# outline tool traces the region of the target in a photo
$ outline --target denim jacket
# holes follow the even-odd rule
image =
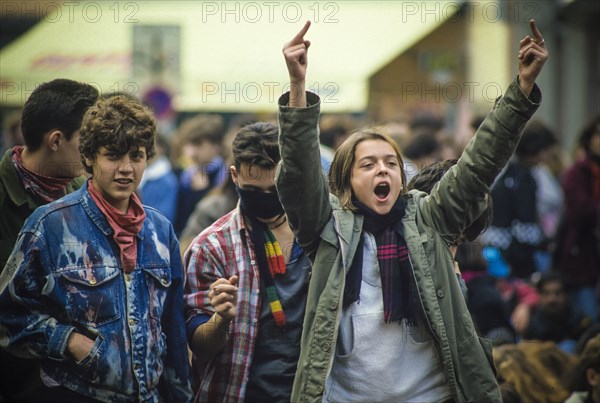
[[[118,247],[112,237],[112,231],[105,217],[90,197],[86,184],[79,190],[36,210],[26,221],[0,280],[0,346],[21,357],[41,359],[42,369],[51,380],[80,394],[104,401],[185,402],[192,400],[183,308],[183,272],[178,243],[170,222],[152,208],[145,207],[146,217],[138,238],[136,269],[127,275],[122,269]],[[95,340],[89,355],[78,363],[67,352],[67,339],[74,330]]]

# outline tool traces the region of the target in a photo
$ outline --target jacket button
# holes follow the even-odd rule
[[[328,342],[327,344],[325,344],[324,343],[323,348],[325,351],[329,351],[330,350],[330,346]]]
[[[439,298],[443,298],[445,295],[444,291],[442,289],[438,289],[437,292],[438,299]]]
[[[90,279],[89,283],[92,285],[96,284],[97,280],[95,278],[91,278],[93,279]]]
[[[130,274],[126,274],[125,276],[125,280],[128,282],[131,281],[131,276]]]
[[[321,384],[317,389],[318,394],[322,395],[324,392],[324,388]]]
[[[338,305],[338,303],[336,302],[332,302],[329,307],[332,311],[335,311],[337,309]]]

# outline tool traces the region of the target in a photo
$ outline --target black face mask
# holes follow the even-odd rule
[[[266,193],[261,191],[247,190],[236,186],[236,189],[240,197],[240,205],[243,212],[252,218],[257,218],[266,219],[279,216],[284,212],[283,207],[279,200],[276,192]]]

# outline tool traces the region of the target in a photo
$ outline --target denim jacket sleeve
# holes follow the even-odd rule
[[[276,183],[279,196],[284,207],[291,227],[300,245],[309,253],[320,232],[331,216],[332,208],[329,199],[329,189],[322,170],[319,147],[319,131],[318,124],[320,109],[320,98],[315,94],[307,92],[308,108],[295,108],[287,106],[289,102],[289,93],[284,94],[279,100],[279,116],[281,161],[278,166]]]
[[[486,206],[485,198],[496,177],[507,163],[512,155],[527,122],[537,109],[541,101],[541,92],[536,85],[528,98],[521,90],[516,78],[507,90],[504,96],[497,99],[494,108],[487,116],[474,137],[467,146],[458,162],[440,181],[434,188],[428,197],[421,198],[420,209],[424,222],[440,233],[448,243],[452,242],[462,231],[467,226],[483,212]]]
[[[67,360],[66,352],[67,340],[74,327],[69,325],[62,324],[56,319],[57,313],[50,311],[48,300],[44,292],[47,287],[47,283],[55,281],[45,262],[46,248],[44,244],[44,239],[37,232],[23,231],[20,235],[0,278],[0,343],[1,347],[14,354],[24,358],[48,358],[59,361]]]
[[[171,403],[188,402],[193,400],[191,385],[191,374],[188,355],[183,302],[183,294],[184,276],[179,244],[172,231],[170,249],[172,280],[169,292],[165,301],[162,319],[162,327],[166,335],[167,353],[161,386],[166,389],[162,394],[166,401]]]

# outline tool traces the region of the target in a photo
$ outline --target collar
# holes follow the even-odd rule
[[[18,206],[21,206],[27,203],[29,208],[33,210],[41,205],[28,194],[25,190],[14,166],[11,160],[10,154],[12,147],[5,152],[0,163],[0,169],[2,173],[2,180],[7,194],[13,203]]]

